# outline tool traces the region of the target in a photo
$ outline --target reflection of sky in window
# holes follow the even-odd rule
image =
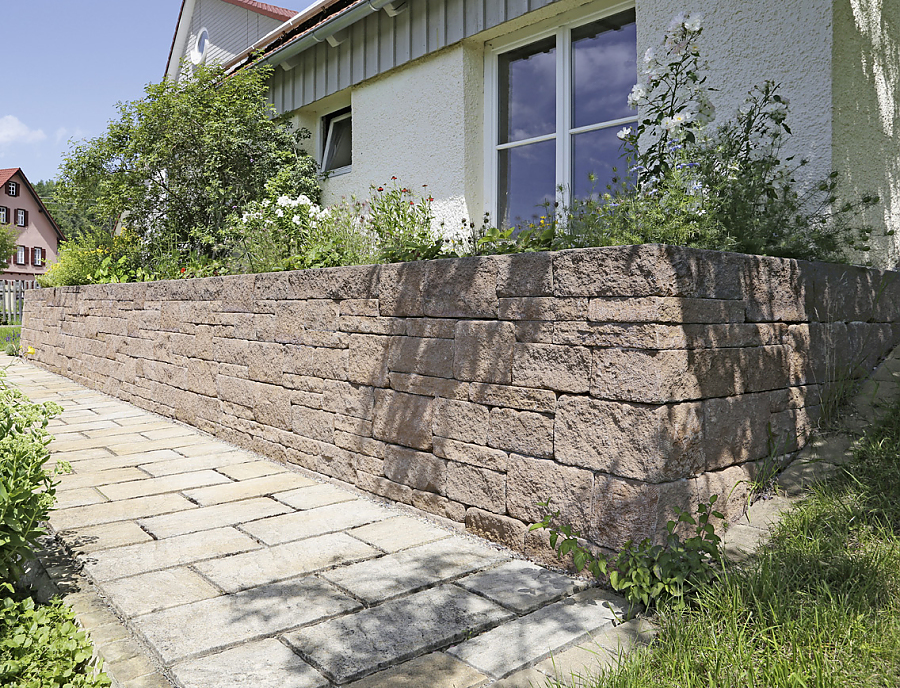
[[[555,38],[552,37],[499,56],[500,93],[499,114],[499,142],[503,143],[525,139],[555,132],[556,127]]]
[[[634,23],[634,11],[629,11],[573,30],[573,128],[621,118],[636,116],[636,112],[627,106],[627,97],[637,79],[636,56],[636,27]]]
[[[520,146],[500,151],[499,168],[499,215],[500,225],[505,228],[523,223],[545,214],[542,204],[546,201],[554,202],[555,198],[555,168],[556,142],[552,139],[547,141]]]
[[[610,127],[577,134],[572,137],[572,181],[571,188],[574,196],[582,199],[592,195],[596,196],[607,192],[607,185],[612,183],[613,167],[617,167],[617,174],[622,175],[626,170],[626,161],[623,156],[622,141],[617,137],[618,127]],[[593,182],[588,179],[592,172],[597,179]]]

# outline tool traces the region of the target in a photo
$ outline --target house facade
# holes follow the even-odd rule
[[[877,193],[882,202],[864,219],[881,230],[900,230],[900,4],[876,0],[805,0],[801,2],[698,0],[688,5],[670,0],[640,0],[623,3],[605,0],[320,0],[255,41],[216,60],[231,71],[261,63],[276,66],[269,93],[276,109],[312,132],[311,145],[327,176],[323,184],[326,203],[351,195],[363,196],[392,177],[435,198],[434,213],[451,229],[489,213],[494,224],[506,225],[539,212],[541,202],[554,199],[557,187],[564,188],[562,200],[590,192],[587,173],[594,173],[601,189],[621,155],[614,132],[638,117],[626,104],[626,96],[637,79],[639,56],[658,43],[673,17],[684,10],[704,16],[701,43],[719,120],[733,116],[752,86],[773,79],[790,102],[789,123],[794,133],[784,154],[810,160],[802,172],[810,183],[838,169],[847,199]],[[184,27],[198,25],[195,8],[234,0],[186,0],[167,71],[198,47],[203,36]],[[887,236],[874,241],[874,262],[895,267],[900,257],[898,238]]]
[[[11,280],[32,280],[46,271],[49,265],[57,260],[59,244],[65,237],[20,168],[0,169],[0,229],[6,230],[13,226],[18,233],[16,252],[10,257],[7,269],[0,274],[0,279]]]

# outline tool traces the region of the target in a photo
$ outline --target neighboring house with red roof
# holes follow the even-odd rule
[[[8,268],[0,274],[0,279],[15,280],[33,280],[36,276],[45,273],[48,265],[57,260],[59,244],[65,238],[58,226],[20,168],[0,169],[0,230],[15,227],[18,232],[17,251],[10,258]]]
[[[809,160],[803,179],[820,179],[834,169],[842,173],[844,195],[851,200],[877,193],[882,203],[864,218],[875,227],[896,232],[873,243],[873,260],[883,266],[900,265],[900,81],[896,62],[900,51],[900,3],[875,0],[756,0],[694,0],[688,4],[673,0],[319,0],[266,33],[245,31],[242,45],[235,34],[227,50],[216,53],[215,60],[229,72],[262,64],[276,67],[270,80],[270,100],[278,111],[312,132],[310,144],[328,177],[323,181],[323,200],[329,204],[345,196],[363,197],[394,175],[413,190],[427,185],[436,217],[452,228],[489,212],[492,223],[505,227],[543,212],[541,202],[559,200],[564,205],[591,192],[587,174],[594,173],[601,191],[621,160],[617,130],[638,120],[626,102],[646,50],[658,44],[677,11],[703,16],[702,56],[708,60],[710,94],[722,121],[731,119],[753,86],[773,79],[790,102],[789,125],[794,133],[782,155]],[[200,23],[212,26],[211,14],[196,19],[196,11],[227,14],[225,0],[185,0],[166,75],[174,78],[180,58],[200,56]],[[232,2],[252,14],[249,2]]]
[[[181,63],[185,60],[184,67],[189,73],[193,66],[203,63],[223,64],[234,59],[248,46],[258,41],[295,15],[295,11],[252,0],[183,0],[176,30],[171,47],[165,77],[176,81],[182,76]]]

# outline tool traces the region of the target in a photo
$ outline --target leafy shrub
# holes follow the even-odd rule
[[[84,631],[78,628],[71,610],[57,600],[47,605],[36,606],[30,597],[19,601],[8,595],[0,601],[0,684],[8,688],[97,688],[111,685],[107,675],[95,671],[91,645]],[[11,592],[10,586],[3,586],[7,592]]]
[[[48,421],[63,410],[54,403],[31,403],[20,390],[5,384],[5,372],[0,371],[0,582],[13,584],[21,577],[23,561],[33,557],[33,549],[39,536],[45,533],[39,524],[46,520],[54,500],[55,490],[53,480],[44,467],[49,457],[48,445],[51,438],[46,429]]]
[[[399,185],[396,177],[392,177],[390,185],[371,188],[370,200],[359,205],[364,226],[372,232],[376,238],[379,261],[387,263],[440,258],[444,253],[444,240],[432,228],[434,217],[431,209],[432,197],[415,197],[410,189]]]
[[[45,274],[38,276],[37,281],[44,287],[99,283],[144,281],[152,278],[150,271],[143,267],[142,242],[135,233],[127,229],[115,236],[104,230],[84,230],[77,238],[61,243],[57,262],[51,265]]]
[[[667,537],[664,545],[654,544],[647,538],[636,544],[629,540],[614,559],[592,552],[577,540],[582,536],[568,525],[552,525],[560,512],[548,512],[543,520],[531,526],[529,530],[550,529],[550,543],[560,559],[571,554],[577,571],[588,570],[596,579],[607,577],[614,590],[623,593],[633,608],[640,603],[647,607],[654,606],[659,599],[674,599],[683,602],[688,595],[713,579],[722,558],[721,541],[710,521],[711,517],[722,519],[723,515],[713,509],[718,495],[712,495],[707,503],[699,503],[697,520],[685,511],[677,510],[677,521],[667,521]],[[680,523],[695,527],[695,535],[683,540],[675,530]],[[550,505],[548,501],[539,504],[546,509]]]

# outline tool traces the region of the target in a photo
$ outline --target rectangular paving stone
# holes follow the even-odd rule
[[[449,537],[452,533],[421,520],[404,516],[400,516],[352,529],[347,533],[387,552],[394,552]]]
[[[84,560],[85,570],[97,580],[106,581],[141,574],[151,571],[180,566],[207,559],[260,549],[260,545],[247,536],[232,528],[221,528],[186,535],[95,552]]]
[[[324,572],[321,576],[370,604],[380,602],[402,594],[409,593],[496,563],[509,557],[503,552],[489,548],[463,538],[454,538],[434,542],[369,561]]]
[[[58,476],[59,484],[57,488],[57,494],[70,490],[93,486],[97,487],[115,483],[146,479],[149,475],[136,467],[124,467],[124,468],[99,471],[82,472],[80,471]]]
[[[462,643],[450,649],[449,653],[493,678],[501,678],[517,670],[535,663],[568,646],[588,639],[591,635],[612,624],[617,615],[622,615],[625,611],[621,600],[604,591],[595,588],[587,590],[538,610]],[[615,612],[611,611],[606,604],[612,604]]]
[[[136,435],[137,441],[128,436],[127,441],[117,437],[115,442],[108,440],[105,446],[112,452],[119,455],[163,449],[170,449],[177,450],[183,454],[190,446],[195,445],[208,441],[206,437],[190,436],[157,440],[150,440],[140,435]]]
[[[221,441],[211,439],[210,437],[202,435],[197,435],[194,442],[186,443],[179,448],[179,452],[186,456],[195,457],[221,453],[235,450],[236,448]]]
[[[528,613],[568,595],[578,592],[586,587],[586,583],[562,574],[556,573],[522,560],[512,560],[492,569],[474,574],[457,581],[457,584],[470,591],[490,599],[519,614]]]
[[[151,452],[117,456],[110,454],[105,456],[71,462],[73,467],[77,472],[97,472],[138,466],[142,464],[181,458],[174,450],[158,450]],[[67,452],[58,456],[66,460],[70,460]]]
[[[190,435],[196,433],[196,429],[177,425],[170,423],[160,423],[158,428],[155,429],[141,430],[141,434],[148,438],[153,440],[180,437]]]
[[[280,473],[287,472],[287,469],[271,461],[263,460],[257,460],[255,461],[250,461],[220,468],[219,472],[235,480],[242,480]]]
[[[227,592],[234,592],[305,574],[378,556],[379,552],[371,547],[342,533],[338,533],[299,541],[198,564],[195,568],[210,580]]]
[[[136,496],[158,494],[170,492],[180,492],[184,490],[201,486],[225,483],[233,483],[230,479],[213,470],[204,470],[156,478],[151,478],[145,474],[143,479],[103,486],[98,489],[111,500],[116,500],[132,498]]]
[[[113,421],[98,417],[97,419],[68,424],[63,427],[57,432],[54,433],[54,437],[62,443],[61,436],[65,434],[76,433],[81,433],[114,429],[118,429],[122,432],[129,432],[127,429]],[[83,439],[98,436],[95,434],[87,434],[79,439]],[[73,437],[72,440],[78,439]]]
[[[248,453],[238,450],[224,452],[195,457],[186,457],[172,451],[168,460],[152,461],[139,463],[141,469],[156,477],[207,469],[217,469],[222,467],[247,462]]]
[[[49,523],[57,530],[61,530],[125,520],[129,520],[187,510],[196,510],[197,506],[178,494],[168,494],[166,495],[157,495],[126,500],[70,508],[52,512]]]
[[[263,496],[300,487],[315,485],[315,481],[296,473],[287,472],[218,485],[190,490],[185,493],[188,498],[203,506],[232,502],[249,498]]]
[[[330,484],[325,483],[274,494],[274,498],[296,509],[307,510],[338,503],[352,501],[359,499],[358,495]]]
[[[104,593],[128,617],[137,616],[164,609],[218,596],[220,591],[200,576],[189,569],[180,567],[146,573],[116,580],[106,581],[103,586]]]
[[[61,458],[72,463],[73,467],[78,462],[94,460],[113,457],[113,454],[103,447],[98,447],[75,451],[67,451],[64,453],[57,452],[51,445],[50,449],[53,459]]]
[[[111,523],[62,531],[57,534],[75,553],[89,553],[105,549],[152,541],[152,537],[133,521],[121,521]]]
[[[175,513],[153,518],[141,519],[140,525],[157,537],[163,538],[247,522],[293,511],[288,507],[268,498],[255,498],[236,503],[229,503],[205,507],[195,507],[191,512],[191,518]]]
[[[109,501],[106,497],[95,489],[90,487],[86,487],[77,489],[57,492],[56,499],[53,508],[56,510],[101,503]]]
[[[112,438],[117,435],[132,434],[139,434],[149,439],[146,433],[172,425],[169,422],[156,420],[130,419],[120,419],[115,425],[113,421],[108,421],[111,425],[110,427],[82,430],[85,436],[89,438],[101,437]],[[67,426],[66,431],[70,431]]]
[[[276,583],[231,595],[218,597],[160,611],[134,619],[133,623],[160,655],[166,664],[193,657],[233,644],[270,636],[283,631],[348,612],[360,607],[359,603],[341,594],[326,583],[315,578],[303,578]]]
[[[286,634],[285,638],[295,649],[336,683],[341,684],[451,643],[508,619],[513,614],[490,602],[453,586],[443,586]]]
[[[433,652],[371,675],[347,685],[347,688],[421,688],[427,686],[431,688],[479,688],[487,683],[488,677],[442,652]]]
[[[171,669],[182,688],[210,688],[214,686],[257,688],[326,688],[331,683],[318,672],[299,658],[294,652],[274,638],[268,638],[263,640],[249,643],[215,654],[177,664]]]
[[[51,452],[72,452],[95,448],[105,448],[114,453],[119,454],[127,452],[116,452],[111,445],[114,444],[127,445],[131,447],[135,447],[142,443],[146,443],[149,441],[137,434],[131,434],[127,435],[117,435],[114,440],[101,437],[93,438],[75,439],[64,441],[52,441],[50,445]],[[132,448],[126,453],[130,453],[135,450]]]
[[[306,511],[293,511],[284,515],[244,524],[241,528],[268,545],[274,545],[346,529],[388,518],[395,514],[391,511],[365,499],[358,499],[354,501],[330,505]]]

